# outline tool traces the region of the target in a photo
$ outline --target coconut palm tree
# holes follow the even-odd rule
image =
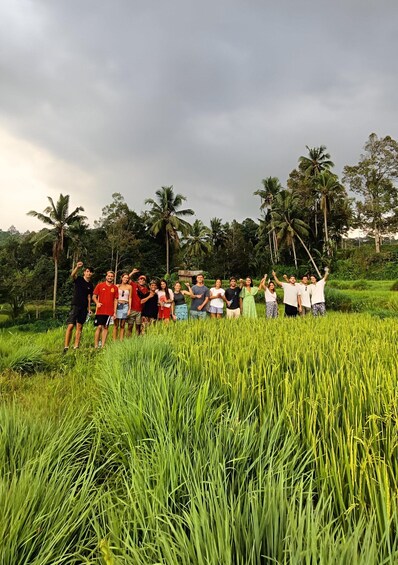
[[[336,175],[333,174],[326,170],[322,172],[314,179],[316,190],[320,197],[320,208],[323,213],[324,225],[324,239],[325,249],[328,256],[331,254],[331,249],[329,237],[328,222],[328,213],[330,212],[331,206],[335,199],[344,193],[344,189],[340,183]]]
[[[295,237],[299,240],[311,261],[318,275],[321,276],[317,266],[309,250],[303,239],[308,236],[309,230],[309,226],[302,220],[298,216],[298,199],[296,195],[287,190],[283,190],[276,196],[274,208],[272,212],[273,220],[279,242],[284,242],[292,248],[296,270],[298,268],[295,241]]]
[[[28,212],[28,215],[37,218],[49,227],[44,230],[35,237],[36,242],[49,238],[52,242],[52,255],[54,263],[53,307],[53,316],[55,317],[56,300],[57,296],[58,268],[59,259],[64,248],[64,243],[68,233],[69,228],[77,222],[82,222],[87,218],[78,214],[85,209],[79,206],[73,212],[69,213],[69,195],[64,195],[60,194],[56,204],[51,197],[47,197],[50,204],[42,213],[34,211]]]
[[[227,235],[226,226],[222,222],[220,218],[215,217],[210,219],[210,227],[211,233],[210,237],[212,246],[214,250],[218,251],[220,249],[226,244],[227,240]]]
[[[202,220],[196,219],[189,230],[184,242],[184,250],[187,257],[194,261],[195,266],[199,267],[199,259],[205,256],[211,252],[211,230],[203,224]]]
[[[330,154],[326,152],[326,146],[323,145],[311,148],[307,145],[306,147],[308,151],[308,156],[301,156],[299,159],[299,169],[308,177],[312,180],[312,189],[315,191],[315,180],[323,171],[327,171],[334,167],[334,163],[330,160]],[[318,198],[316,192],[315,193],[314,219],[315,223],[315,236],[318,237],[318,223],[317,219],[318,203]]]
[[[173,242],[176,246],[179,241],[179,232],[187,232],[190,226],[188,222],[182,219],[182,216],[194,215],[193,209],[178,209],[187,198],[179,194],[174,194],[173,186],[163,187],[155,192],[157,199],[146,199],[145,204],[150,205],[149,215],[150,231],[155,236],[160,233],[164,236],[166,247],[166,271],[168,276],[170,271],[170,243]]]
[[[278,178],[270,176],[262,180],[263,188],[254,192],[254,195],[260,196],[261,200],[260,209],[264,211],[264,216],[265,220],[269,219],[270,223],[270,229],[268,233],[270,250],[271,262],[273,262],[273,255],[275,255],[275,261],[278,261],[278,241],[276,235],[275,228],[273,224],[272,215],[273,204],[276,197],[282,189],[281,183]]]

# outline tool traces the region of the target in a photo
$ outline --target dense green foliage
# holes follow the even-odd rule
[[[78,260],[95,269],[94,283],[100,280],[108,269],[115,270],[117,282],[121,273],[136,267],[151,277],[175,277],[178,269],[202,269],[209,278],[250,275],[259,278],[266,272],[276,271],[294,272],[297,276],[310,272],[321,274],[325,266],[329,266],[335,278],[352,279],[364,278],[397,280],[398,276],[397,248],[391,242],[398,226],[397,213],[398,143],[390,137],[380,138],[371,133],[358,165],[344,167],[345,180],[359,197],[355,203],[334,171],[334,164],[325,146],[307,147],[308,154],[299,157],[297,168],[292,171],[284,188],[278,178],[270,176],[261,181],[261,187],[253,192],[259,199],[259,218],[225,222],[220,218],[211,218],[209,227],[197,218],[190,224],[186,219],[195,213],[189,208],[181,208],[187,197],[174,192],[173,185],[156,190],[155,197],[143,200],[150,209],[140,214],[131,210],[120,193],[112,193],[112,202],[103,208],[101,217],[89,229],[80,213],[83,209],[79,206],[69,213],[69,195],[60,195],[56,203],[49,197],[50,205],[42,212],[28,212],[49,227],[38,232],[21,234],[12,226],[8,232],[0,231],[0,258],[3,269],[0,275],[0,303],[8,303],[13,320],[22,315],[28,302],[53,299],[53,309],[68,302],[71,292],[70,272]],[[356,241],[345,238],[351,228],[360,228],[367,234]],[[376,241],[375,251],[365,244],[370,237]]]
[[[29,336],[33,355],[42,359],[41,373],[29,377],[3,366],[1,379],[0,440],[1,560],[4,564],[104,563],[227,564],[294,563],[395,563],[398,557],[397,534],[398,517],[397,500],[397,326],[394,320],[380,320],[364,315],[329,314],[327,318],[259,320],[254,324],[249,320],[185,323],[154,328],[150,335],[115,344],[96,354],[89,348],[90,330],[78,354],[59,355],[62,329]],[[8,332],[0,335],[2,353],[19,350],[27,336]]]

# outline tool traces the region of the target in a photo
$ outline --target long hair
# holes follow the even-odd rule
[[[168,300],[170,299],[170,295],[168,285],[166,280],[165,279],[161,279],[160,282],[160,289],[161,287],[161,283],[164,282],[165,284],[165,290],[164,288],[165,294]]]

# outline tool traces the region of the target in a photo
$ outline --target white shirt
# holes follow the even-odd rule
[[[265,301],[268,302],[276,302],[277,300],[277,296],[275,291],[272,293],[266,286],[265,291]]]
[[[308,287],[311,285],[306,285],[303,283],[297,283],[297,285],[300,289],[300,291],[302,306],[309,308],[311,307],[311,300],[310,296],[311,294],[311,289]]]
[[[158,302],[167,308],[171,308],[171,302],[169,303],[164,302],[164,301],[166,298],[167,300],[166,295],[164,290],[156,290],[156,291],[158,298]],[[170,289],[169,288],[169,292],[170,300],[173,301],[174,299],[174,294],[172,290]]]
[[[219,308],[223,308],[224,302],[222,298],[220,297],[209,301],[209,305],[212,307]],[[214,287],[210,289],[210,296],[215,295],[221,294],[221,296],[225,296],[225,290],[221,288],[216,288]]]
[[[298,296],[301,295],[300,289],[299,285],[295,284],[287,283],[282,283],[282,286],[284,293],[283,303],[289,305],[293,306],[297,308],[298,306]]]
[[[310,286],[311,296],[311,300],[312,304],[324,303],[325,301],[324,289],[325,287],[325,281],[326,280],[322,279],[315,284],[308,285]]]

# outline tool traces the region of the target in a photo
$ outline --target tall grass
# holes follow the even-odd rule
[[[227,320],[177,324],[152,328],[146,336],[114,344],[95,355],[89,351],[64,362],[63,377],[54,389],[62,392],[65,409],[55,418],[31,415],[12,400],[0,412],[1,517],[0,544],[3,563],[211,564],[320,563],[397,563],[398,390],[397,385],[398,328],[394,320],[361,315],[329,315],[324,319]],[[50,338],[40,337],[43,349],[49,348]]]

